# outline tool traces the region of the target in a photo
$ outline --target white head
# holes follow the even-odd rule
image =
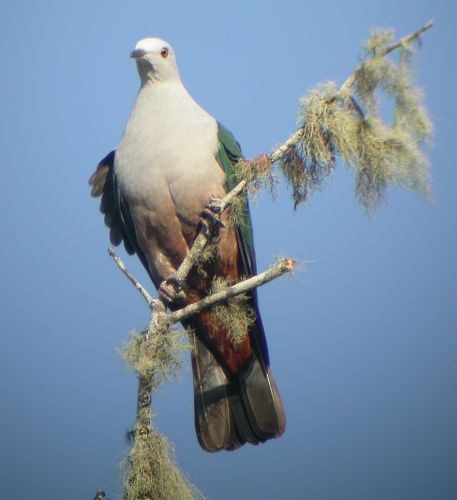
[[[131,52],[130,56],[136,60],[138,70],[142,83],[151,82],[163,81],[180,80],[179,72],[177,66],[174,52],[169,43],[157,38],[146,38],[141,40],[136,44],[135,49]]]

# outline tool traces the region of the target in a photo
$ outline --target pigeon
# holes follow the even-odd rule
[[[110,241],[114,246],[123,243],[128,254],[136,253],[162,298],[172,311],[208,296],[215,278],[231,284],[256,274],[256,263],[248,202],[244,199],[245,209],[237,224],[230,223],[226,211],[221,216],[222,225],[213,244],[213,256],[192,270],[183,291],[178,295],[175,288],[176,271],[191,247],[199,231],[202,216],[212,200],[222,198],[238,183],[233,167],[242,156],[239,144],[228,130],[197,104],[181,81],[174,51],[170,44],[158,38],[145,38],[138,42],[130,55],[136,62],[141,84],[119,145],[101,160],[89,181],[92,196],[101,198],[100,208],[110,232]],[[204,311],[183,323],[190,335],[194,393],[195,433],[201,446],[205,451],[234,450],[246,443],[257,444],[282,435],[286,424],[284,408],[271,371],[265,334],[259,310],[257,294],[253,289],[246,298],[256,317],[236,343],[230,336],[226,324],[211,310]]]

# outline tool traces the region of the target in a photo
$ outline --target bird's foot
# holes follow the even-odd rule
[[[220,214],[222,211],[222,199],[218,198],[213,196],[209,204],[206,208],[207,208],[216,214]]]
[[[221,200],[217,198],[212,198],[210,203],[205,208],[202,212],[202,216],[205,220],[209,221],[212,226],[217,229],[225,227],[224,223],[220,220],[220,216],[222,209]]]
[[[186,297],[185,293],[182,288],[175,275],[172,275],[165,280],[161,282],[159,286],[158,291],[160,297],[167,305],[174,304],[179,304],[184,303]]]

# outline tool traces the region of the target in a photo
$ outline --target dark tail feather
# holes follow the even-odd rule
[[[285,413],[272,375],[269,370],[265,371],[258,359],[253,356],[246,370],[241,374],[229,380],[226,376],[223,369],[203,343],[193,334],[194,348],[192,358],[194,381],[194,400],[196,433],[200,444],[205,451],[234,450],[246,443],[256,444],[281,435],[285,428]]]
[[[266,372],[257,357],[253,357],[248,367],[239,378],[240,396],[250,424],[253,431],[260,442],[273,438],[278,437],[283,434],[286,424],[286,419],[284,409],[272,374],[268,367]]]
[[[201,447],[207,451],[212,452],[224,449],[233,450],[245,443],[238,435],[229,401],[229,385],[224,372],[212,354],[193,332],[192,334],[193,342],[192,361],[194,388],[194,401],[195,423],[197,437]]]

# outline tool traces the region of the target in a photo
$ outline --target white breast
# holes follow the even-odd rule
[[[217,122],[194,101],[180,82],[163,83],[147,85],[140,90],[119,146],[116,151],[115,170],[121,192],[127,197],[156,199],[158,203],[163,189],[168,188],[173,198],[180,199],[186,191],[200,193],[225,184],[225,175],[215,159],[218,147],[217,132]]]

